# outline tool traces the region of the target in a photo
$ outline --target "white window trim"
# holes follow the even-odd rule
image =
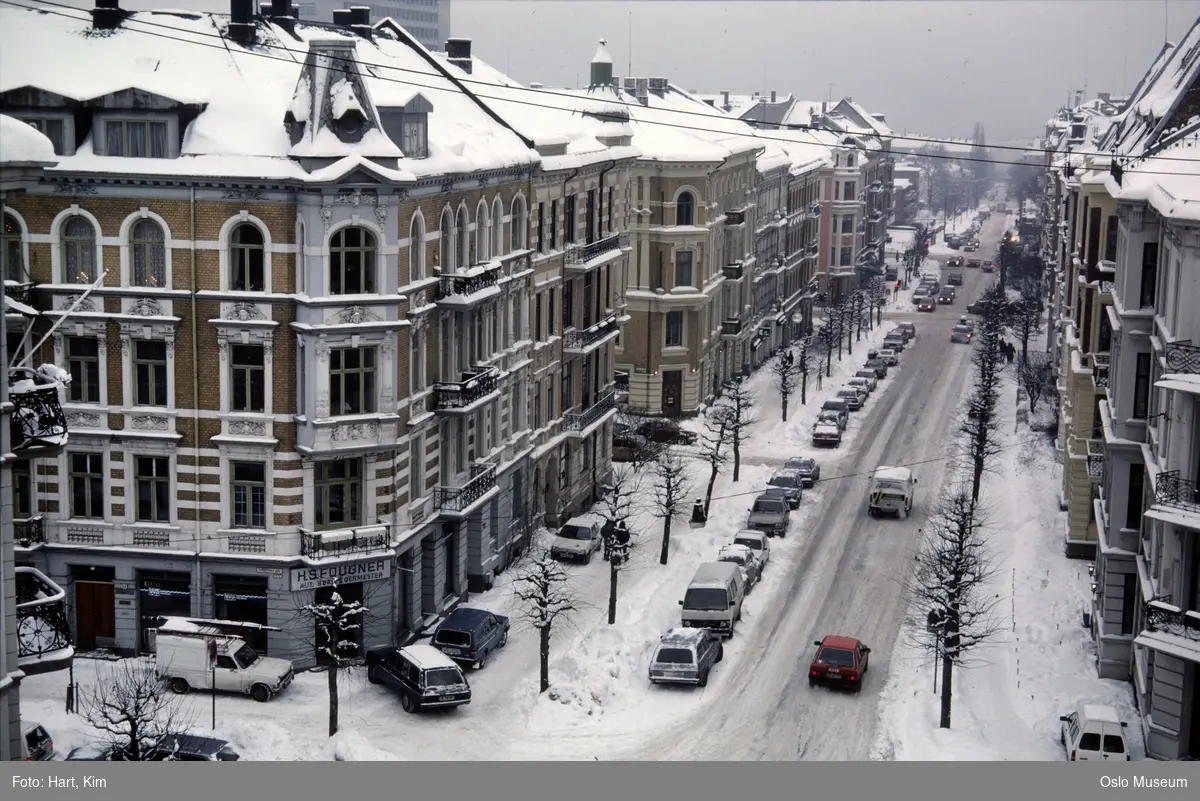
[[[481,199],[477,206],[474,230],[477,258],[482,262],[490,261],[495,256],[491,253],[492,247],[490,210],[485,200]]]
[[[85,440],[76,438],[70,442],[69,448],[55,458],[58,464],[59,519],[64,522],[75,522],[94,526],[109,520],[111,515],[112,491],[111,471],[113,463],[107,441],[100,439]],[[103,518],[78,518],[73,516],[70,475],[70,455],[78,453],[103,456],[102,480],[103,506]]]
[[[142,206],[138,211],[131,214],[123,221],[119,231],[120,247],[120,286],[151,292],[173,289],[172,252],[175,245],[170,228],[163,217]],[[132,233],[136,224],[147,219],[159,224],[163,234],[165,280],[165,287],[146,287],[132,284]]]
[[[28,273],[30,264],[29,257],[30,234],[28,225],[23,216],[13,208],[4,205],[3,212],[4,215],[10,215],[16,223],[19,231],[22,260],[26,273]],[[0,225],[2,225],[2,219],[0,219]]]
[[[376,478],[376,457],[372,454],[347,454],[344,458],[358,460],[362,468],[362,495],[363,505],[359,527],[374,526],[377,517],[375,513],[376,503],[376,489],[378,482]],[[324,460],[304,459],[302,464],[303,474],[303,489],[302,494],[303,506],[301,527],[310,532],[316,532],[315,515],[315,480],[316,466],[319,461],[332,461]],[[325,529],[322,533],[349,529]]]
[[[297,213],[295,232],[296,250],[294,266],[295,270],[293,278],[294,284],[293,291],[299,295],[306,296],[307,288],[307,263],[306,228],[303,216]],[[264,260],[264,268],[268,267],[269,249]],[[269,287],[271,279],[268,273],[265,282],[265,287]],[[228,249],[223,247],[221,252],[228,258]],[[227,276],[227,271],[222,270],[222,275]]]
[[[408,368],[408,394],[413,395],[419,395],[430,389],[428,382],[428,353],[427,340],[428,330],[427,319],[423,317],[415,320],[410,327]],[[420,371],[413,370],[414,360],[414,353],[420,353]],[[419,339],[415,344],[420,348],[414,347],[412,332],[419,333]],[[420,382],[415,379],[416,375],[420,375]]]
[[[220,414],[225,415],[267,419],[272,417],[274,408],[273,387],[273,331],[260,329],[239,329],[222,326],[217,331],[219,359]],[[264,353],[264,400],[265,408],[263,412],[232,410],[232,385],[231,372],[233,364],[229,347],[242,344],[262,346]]]
[[[315,377],[317,400],[316,420],[333,420],[351,417],[365,417],[395,413],[394,382],[396,366],[396,344],[393,333],[374,333],[348,336],[331,341],[322,336],[315,349],[317,356],[317,373]],[[329,407],[331,400],[331,363],[329,352],[335,349],[356,349],[375,349],[375,411],[348,415],[334,415]]]
[[[516,225],[520,233],[517,249],[529,249],[529,213],[530,203],[522,192],[518,192],[513,198],[509,206],[510,240],[511,244],[511,226]]]
[[[406,279],[401,283],[406,284],[425,279],[428,272],[428,264],[426,246],[428,240],[428,228],[422,211],[418,208],[410,219],[407,235],[406,256]],[[419,249],[418,257],[420,268],[420,275],[415,278],[412,274],[413,248]],[[419,220],[422,234],[419,241],[415,241],[413,235],[414,226]]]
[[[177,455],[153,444],[139,442],[127,444],[124,451],[124,474],[126,478],[125,514],[124,521],[126,526],[139,528],[146,527],[160,529],[164,527],[178,528],[178,470]],[[140,457],[164,458],[168,459],[169,497],[175,502],[171,504],[168,522],[136,520],[137,492],[136,458]],[[200,521],[196,521],[197,526],[203,525]]]
[[[353,298],[358,297],[375,297],[384,293],[384,282],[387,272],[387,261],[385,249],[386,239],[382,228],[357,215],[333,225],[326,231],[323,248],[321,285],[323,297]],[[334,296],[330,294],[331,284],[330,278],[331,268],[332,238],[340,231],[354,227],[362,228],[373,234],[376,239],[375,276],[375,292],[362,295],[342,295]]]
[[[158,324],[135,329],[131,326],[120,334],[123,392],[122,406],[126,412],[131,414],[142,413],[154,415],[173,414],[176,410],[175,341],[175,332],[173,326]],[[166,407],[156,406],[135,406],[134,357],[134,341],[166,341],[167,403]]]
[[[678,269],[677,254],[686,252],[692,254],[691,273],[691,283],[682,286],[686,286],[697,289],[703,286],[703,280],[697,282],[696,278],[700,277],[698,268],[697,249],[694,247],[686,245],[672,248],[671,259],[672,281],[672,286],[681,286],[674,281],[678,276]]]
[[[76,284],[65,282],[63,248],[63,227],[69,218],[79,216],[90,221],[94,229],[95,259],[97,278],[105,271],[102,229],[98,219],[91,213],[76,204],[72,204],[56,215],[50,226],[51,238],[51,261],[52,281],[57,284],[79,286],[87,286],[91,284]],[[6,211],[11,212],[6,206]]]
[[[220,446],[219,466],[221,506],[220,525],[223,530],[243,532],[274,533],[274,468],[273,453],[269,446],[234,445],[230,444]],[[238,528],[233,525],[232,464],[236,461],[265,463],[265,517],[266,527],[262,529],[254,528]]]
[[[66,371],[67,367],[66,338],[95,338],[98,342],[100,397],[98,403],[64,401],[64,408],[79,407],[89,409],[103,409],[109,406],[108,366],[107,361],[107,322],[86,320],[77,322],[74,329],[68,333],[56,332],[52,338],[56,364]],[[65,397],[70,398],[68,390]]]
[[[492,258],[500,258],[510,251],[504,240],[505,225],[504,205],[501,197],[497,195],[492,204],[491,213]]]
[[[273,292],[272,279],[272,253],[274,246],[268,226],[259,218],[242,209],[238,214],[226,220],[219,231],[219,287],[222,292],[230,292],[230,275],[231,263],[230,256],[231,238],[233,230],[241,224],[249,223],[258,227],[263,237],[264,263],[264,295]],[[298,254],[298,260],[303,263],[303,256]],[[304,253],[302,247],[299,252]]]
[[[453,219],[454,224],[453,228],[458,260],[456,264],[456,269],[468,269],[472,266],[469,262],[470,256],[470,248],[472,241],[472,225],[468,209],[465,200],[460,202]],[[460,246],[465,243],[467,247],[465,249]]]
[[[442,274],[450,273],[457,269],[458,263],[458,241],[456,225],[456,216],[454,210],[447,203],[439,214],[437,230],[437,240],[439,244],[439,269]],[[443,238],[443,224],[448,214],[449,216],[450,243],[445,242]]]
[[[691,193],[693,201],[692,226],[703,226],[701,211],[705,208],[702,202],[703,194],[692,185],[683,185],[677,189],[672,199],[671,204],[672,215],[671,222],[671,226],[676,226],[676,222],[675,213],[678,207],[678,203],[680,196],[686,192]],[[585,217],[586,215],[586,202],[585,204]]]

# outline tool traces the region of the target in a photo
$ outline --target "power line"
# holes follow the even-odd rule
[[[178,32],[178,27],[138,19],[125,21],[121,26],[126,31],[191,45],[229,51],[224,37],[217,33],[187,32],[188,36],[215,39],[218,43],[212,44],[134,27],[158,28]],[[687,131],[735,136],[763,141],[797,144],[796,140],[783,137],[765,135],[738,118],[726,117],[728,121],[745,123],[750,132],[740,133],[656,120],[631,120],[638,125],[653,125]],[[333,60],[368,68],[374,79],[417,88],[445,91],[444,87],[379,76],[377,70],[414,74],[432,79],[444,76],[415,69],[334,56]],[[579,95],[566,92],[495,83],[470,78],[452,77],[451,81],[463,84],[476,84],[487,88],[536,93],[540,96],[558,97],[578,103],[581,99]],[[907,156],[962,162],[1026,167],[1037,166],[1026,162],[931,152],[903,153]],[[76,8],[53,2],[42,2],[38,5],[29,5],[11,0],[0,0],[0,4],[79,21],[89,21],[91,17],[45,9],[49,7],[78,12]],[[848,138],[880,138],[876,131],[840,131],[832,127],[795,123],[781,125],[782,129],[831,134]],[[470,89],[470,94],[476,98],[556,111],[580,111],[559,106],[486,94]],[[243,55],[296,64],[295,52],[281,45],[259,42],[255,47],[285,51],[288,57],[276,56],[257,50],[242,50]],[[897,135],[892,134],[890,138],[940,145],[961,145],[954,140]],[[984,145],[981,150],[1000,149],[1045,156],[1046,150],[1031,147]],[[711,119],[713,115],[706,112],[672,109],[671,114]],[[603,105],[630,108],[641,108],[641,104],[604,98]],[[1180,157],[1153,155],[1138,159],[1188,162],[1196,160]],[[842,142],[842,146],[868,153],[873,152],[863,144]],[[1112,153],[1072,151],[1074,155],[1112,157]],[[1143,175],[1177,175],[1174,171],[1166,172],[1138,171]],[[303,21],[311,25],[326,26],[321,22]]]

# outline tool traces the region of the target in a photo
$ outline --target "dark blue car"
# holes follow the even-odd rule
[[[459,606],[437,628],[432,639],[432,645],[458,663],[482,668],[491,654],[496,650],[506,645],[510,629],[510,618],[481,609]]]

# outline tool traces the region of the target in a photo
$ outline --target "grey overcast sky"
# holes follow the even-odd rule
[[[451,0],[451,35],[474,39],[474,53],[523,83],[539,81],[551,86],[573,86],[588,79],[588,64],[599,38],[607,39],[618,77],[632,73],[642,77],[666,77],[683,88],[706,93],[776,91],[815,101],[848,95],[886,118],[894,129],[932,136],[969,136],[976,121],[983,121],[991,143],[1039,135],[1044,122],[1075,88],[1119,94],[1133,88],[1167,37],[1178,42],[1200,13],[1200,0],[789,0],[725,2],[712,0]],[[123,0],[124,8],[181,8],[228,13],[229,0]],[[90,6],[89,0],[65,0],[73,5]]]

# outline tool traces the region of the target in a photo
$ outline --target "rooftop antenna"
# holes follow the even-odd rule
[[[1164,0],[1164,44],[1169,41],[1169,0]]]
[[[829,83],[827,102],[831,103],[832,101],[833,87],[833,83]]]
[[[633,30],[633,12],[629,11],[628,28],[627,66],[627,76],[633,76],[632,68]]]

